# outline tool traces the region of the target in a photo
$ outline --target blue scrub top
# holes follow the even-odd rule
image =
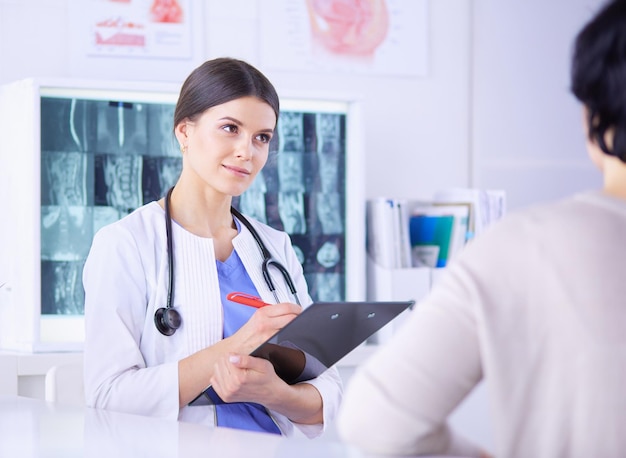
[[[224,320],[224,327],[223,336],[228,337],[232,335],[251,318],[257,309],[253,307],[230,301],[225,297],[232,292],[242,292],[255,296],[259,295],[237,252],[234,250],[225,262],[216,260]],[[268,432],[281,435],[281,431],[270,416],[265,407],[256,403],[225,403],[213,392],[211,397],[216,396],[218,400],[216,404],[217,424],[221,426],[247,430]],[[240,223],[235,219],[238,231],[240,231]]]

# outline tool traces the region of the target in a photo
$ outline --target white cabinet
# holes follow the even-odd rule
[[[368,280],[367,291],[367,296],[369,300],[383,301],[412,300],[417,303],[414,307],[419,306],[419,301],[425,297],[430,290],[433,279],[440,269],[434,269],[425,267],[388,269],[377,264],[368,256],[367,267],[367,276]],[[379,344],[386,342],[406,320],[411,310],[407,310],[400,315],[377,333],[374,337],[370,339],[370,343]]]
[[[82,362],[82,353],[78,352],[74,352],[52,353],[53,352],[39,353],[0,352],[0,395],[16,395],[41,399],[45,399],[45,375],[50,368],[56,365],[78,363]]]

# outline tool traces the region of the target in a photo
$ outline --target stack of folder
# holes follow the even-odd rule
[[[368,255],[379,266],[391,269],[415,267],[429,267],[438,268],[445,267],[462,249],[466,243],[492,223],[504,215],[505,207],[504,193],[500,191],[487,191],[472,189],[451,189],[436,193],[432,200],[420,200],[381,198],[369,200],[367,204],[367,245]]]

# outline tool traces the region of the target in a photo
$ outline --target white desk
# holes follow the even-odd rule
[[[0,395],[16,395],[40,399],[44,399],[45,389],[44,381],[47,372],[53,365],[82,362],[83,358],[82,352],[23,353],[19,352],[0,350]],[[357,366],[374,353],[377,345],[363,345],[354,350],[336,364],[344,380],[347,380]]]
[[[366,456],[340,442],[321,439],[286,438],[270,434],[250,432],[224,428],[211,428],[199,425],[94,409],[61,406],[36,399],[14,396],[0,396],[0,457],[64,457],[111,457],[118,458],[133,457],[193,457],[260,458],[273,457],[298,458],[341,457],[358,458]]]

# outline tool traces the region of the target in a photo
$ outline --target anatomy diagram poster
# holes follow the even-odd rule
[[[93,56],[189,59],[192,54],[192,45],[190,0],[82,0],[72,2],[75,17],[79,18],[86,47],[86,54]]]
[[[393,76],[425,76],[428,71],[428,0],[272,0],[259,9],[260,21],[260,41],[261,59],[264,67],[282,70],[290,70],[353,73]]]

